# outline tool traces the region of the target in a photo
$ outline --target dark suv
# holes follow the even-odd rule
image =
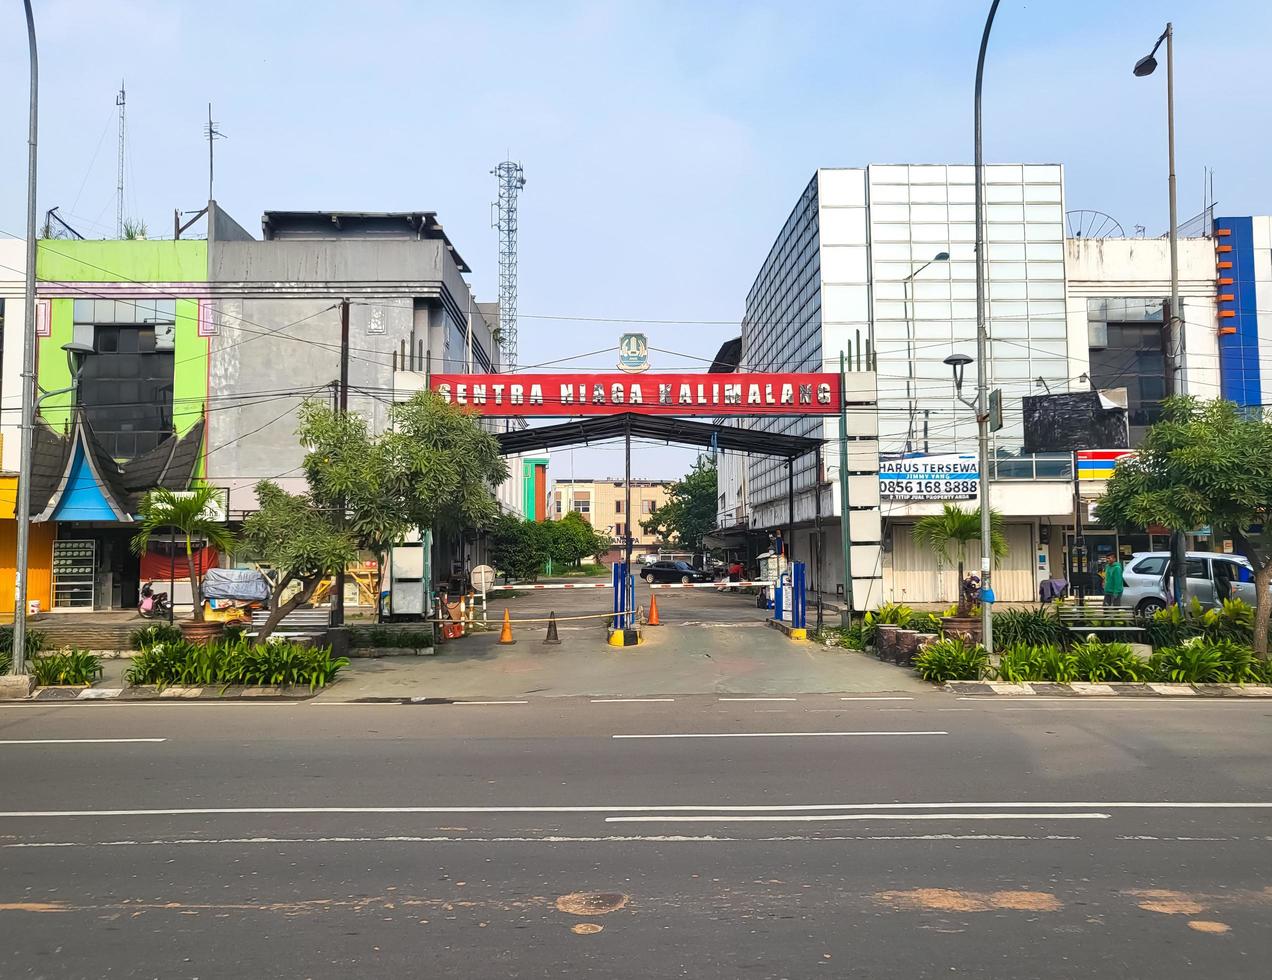
[[[671,583],[678,582],[686,584],[697,582],[709,582],[714,581],[713,575],[700,569],[696,569],[684,561],[658,561],[644,567],[640,573],[640,577],[647,583]]]

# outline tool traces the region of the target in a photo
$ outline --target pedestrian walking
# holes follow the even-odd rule
[[[1105,559],[1103,590],[1104,594],[1103,604],[1107,607],[1119,607],[1124,589],[1124,579],[1122,565],[1115,554],[1108,554]]]

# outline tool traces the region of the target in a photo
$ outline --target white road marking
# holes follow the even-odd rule
[[[653,698],[603,698],[591,699],[591,703],[651,703],[674,702],[675,699],[670,697],[660,698],[655,697]]]
[[[143,743],[160,743],[165,742],[167,738],[68,738],[64,739],[0,739],[0,745],[32,745],[85,744]]]
[[[899,696],[857,696],[847,697],[841,696],[838,700],[845,701],[911,701],[915,698],[907,696],[903,697]]]
[[[409,806],[279,806],[19,811],[0,811],[0,818],[129,817],[238,815],[415,814],[447,815],[522,814],[746,813],[797,813],[814,811],[995,810],[1090,810],[1129,809],[1205,810],[1209,809],[1254,810],[1272,810],[1271,801],[1193,802],[1152,801],[1052,802],[1027,801],[987,802],[911,802],[763,805],[677,805]]]
[[[527,704],[528,700],[475,700],[473,701],[457,701],[451,702],[457,705],[514,705]]]
[[[668,733],[646,734],[613,734],[610,738],[617,739],[746,738],[791,737],[867,737],[890,736],[946,736],[950,734],[945,731],[842,731],[840,732],[750,732],[728,733]]]
[[[1001,704],[1011,701],[1013,706],[1026,705],[1047,702],[1062,702],[1074,705],[1088,705],[1094,703],[1125,705],[1174,705],[1187,704],[1194,707],[1221,704],[1261,704],[1265,706],[1272,703],[1272,699],[1251,697],[1174,697],[1130,695],[1108,697],[1094,696],[1025,696],[1009,697],[989,695],[967,695],[957,697],[961,701],[973,701],[991,704]]]
[[[954,834],[893,835],[826,835],[810,836],[724,837],[713,835],[636,835],[584,836],[546,835],[542,837],[510,836],[454,836],[300,837],[290,838],[270,837],[158,839],[144,840],[18,842],[0,844],[0,849],[80,848],[201,845],[290,844],[423,843],[622,843],[643,842],[666,843],[731,843],[881,841],[1079,841],[1082,837],[1063,835]]]
[[[716,698],[720,702],[796,702],[798,699],[794,697],[743,697],[722,697]]]
[[[897,820],[1083,820],[1109,819],[1110,814],[1097,812],[1028,813],[997,812],[991,813],[878,813],[776,815],[613,816],[605,818],[606,823],[643,823],[666,822],[687,823],[724,822],[827,822]]]

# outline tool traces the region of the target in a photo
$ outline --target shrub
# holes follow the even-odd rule
[[[992,615],[992,625],[995,644],[1005,649],[1020,645],[1059,645],[1064,638],[1065,630],[1054,613],[1045,609],[1031,610],[1006,610]]]
[[[865,613],[861,624],[864,642],[868,645],[874,645],[877,636],[878,626],[883,625],[893,625],[903,628],[910,628],[910,623],[915,615],[914,611],[908,606],[898,603],[884,603],[879,609]]]
[[[1075,654],[1052,644],[1022,644],[1007,649],[1001,656],[996,675],[1002,680],[1014,683],[1030,681],[1051,681],[1064,684],[1078,679],[1078,660]]]
[[[914,667],[919,676],[928,681],[938,683],[953,680],[978,680],[989,672],[988,655],[983,647],[962,637],[952,637],[939,640],[927,646],[915,657]]]
[[[279,637],[255,646],[241,638],[219,640],[205,645],[191,643],[184,640],[155,644],[134,659],[125,676],[129,684],[140,684],[205,686],[219,684],[308,686],[311,690],[328,685],[349,662],[346,658],[333,658],[330,647],[308,647]]]
[[[13,628],[12,624],[0,626],[0,664],[4,664],[3,672],[7,672],[12,663],[13,641]],[[33,658],[45,648],[46,642],[46,633],[28,628],[25,635],[25,654],[28,659]]]
[[[59,653],[34,657],[29,662],[29,669],[37,684],[42,686],[59,685],[89,685],[102,672],[101,659],[85,650],[72,648]]]
[[[1089,636],[1086,641],[1074,645],[1070,651],[1076,657],[1077,679],[1094,683],[1117,682],[1141,682],[1150,679],[1151,672],[1148,664],[1137,656],[1129,644],[1118,642],[1105,642]]]
[[[1201,629],[1204,636],[1212,640],[1228,640],[1249,646],[1253,641],[1255,609],[1239,599],[1225,599],[1220,606],[1205,611],[1200,618]]]
[[[1180,683],[1217,683],[1224,680],[1225,669],[1223,651],[1215,645],[1195,639],[1180,646],[1156,651],[1150,660],[1150,668],[1155,678],[1161,681]]]
[[[840,648],[860,651],[865,649],[864,632],[861,623],[855,623],[846,628],[831,627],[823,628],[817,635],[817,639],[824,643]]]
[[[157,643],[167,643],[183,641],[183,634],[178,627],[164,623],[154,623],[141,628],[133,632],[130,636],[130,648],[143,652],[149,649]]]

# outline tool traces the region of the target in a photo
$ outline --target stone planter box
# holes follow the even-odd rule
[[[388,657],[429,656],[435,655],[438,650],[434,647],[427,648],[397,647],[356,647],[347,651],[345,655],[351,658],[366,659],[371,659]]]
[[[894,657],[895,641],[895,634],[899,631],[899,627],[892,625],[881,625],[877,627],[875,646],[876,657],[881,660],[890,660]]]
[[[898,665],[910,666],[919,649],[921,634],[912,630],[900,630],[895,634],[894,651],[894,660]]]
[[[948,637],[960,636],[977,643],[982,642],[982,620],[978,617],[965,617],[950,616],[942,618],[943,630],[944,635]]]
[[[204,644],[220,638],[224,631],[224,623],[217,621],[206,621],[182,620],[177,623],[187,641]]]

